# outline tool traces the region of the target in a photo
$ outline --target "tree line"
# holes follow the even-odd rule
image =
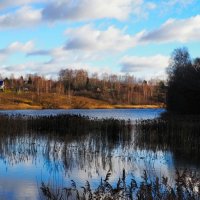
[[[100,76],[96,72],[90,75],[87,71],[82,69],[76,70],[66,68],[59,71],[57,80],[49,79],[37,74],[29,74],[24,77],[23,76],[16,78],[12,75],[9,77],[4,78],[5,91],[10,91],[19,93],[22,92],[34,92],[39,95],[41,95],[44,93],[54,93],[62,95],[66,95],[71,96],[71,95],[82,96],[106,101],[112,104],[130,104],[137,105],[165,103],[166,95],[166,86],[164,81],[156,80],[152,80],[148,81],[144,80],[138,80],[133,76],[128,74],[124,75],[107,74],[105,73]]]

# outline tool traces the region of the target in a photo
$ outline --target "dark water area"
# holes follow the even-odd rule
[[[36,200],[41,198],[40,186],[42,181],[61,188],[71,186],[71,180],[76,182],[77,187],[84,186],[86,181],[90,182],[92,188],[96,188],[99,184],[101,177],[104,178],[109,170],[111,171],[110,183],[115,185],[124,168],[126,172],[127,182],[130,182],[132,178],[140,182],[145,169],[150,177],[159,177],[166,176],[169,178],[169,182],[173,183],[174,179],[175,169],[183,169],[186,167],[192,170],[199,171],[200,168],[198,162],[189,160],[186,156],[177,155],[173,148],[162,143],[153,145],[152,141],[147,139],[146,141],[136,137],[140,131],[133,126],[130,130],[129,123],[134,124],[134,121],[140,119],[154,119],[165,111],[162,109],[121,109],[117,110],[43,110],[35,111],[31,110],[25,111],[0,111],[0,122],[0,199],[19,200],[32,199]],[[60,124],[52,118],[44,118],[51,115],[56,116],[60,114],[79,114],[89,117],[81,118],[80,116],[68,119],[62,118],[60,122],[70,123],[70,125],[64,126]],[[28,120],[28,117],[37,117],[44,117],[38,121]],[[103,118],[109,118],[112,117],[112,120],[100,120]],[[90,121],[91,118],[98,118],[98,120]],[[12,114],[16,116],[13,121]],[[7,117],[3,117],[6,113]],[[131,121],[127,122],[128,118]]]

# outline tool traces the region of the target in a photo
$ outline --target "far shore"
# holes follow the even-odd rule
[[[122,104],[112,104],[106,101],[90,98],[82,96],[73,96],[59,95],[51,93],[47,94],[37,95],[34,93],[19,93],[21,94],[13,93],[0,93],[0,110],[22,110],[31,109],[35,110],[50,109],[148,109],[152,109],[162,108],[166,107],[162,104],[146,104],[142,105]]]

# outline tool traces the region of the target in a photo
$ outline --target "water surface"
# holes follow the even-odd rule
[[[59,115],[57,114],[80,114],[84,116],[86,116],[98,118],[113,118],[129,120],[128,119],[134,120],[139,119],[150,119],[159,116],[163,111],[164,113],[165,109],[66,109],[68,110],[60,109],[46,109],[44,110],[12,110],[0,111],[0,114],[7,114],[11,115],[13,114],[17,115],[18,114],[36,116]]]
[[[99,184],[101,177],[105,177],[108,170],[111,170],[110,182],[116,184],[117,179],[122,175],[123,169],[126,169],[127,181],[134,177],[136,180],[140,181],[144,171],[147,170],[151,176],[160,176],[164,175],[169,177],[170,181],[173,181],[174,173],[175,168],[183,168],[187,165],[190,168],[198,169],[198,166],[185,160],[180,160],[169,150],[152,150],[141,148],[135,144],[134,129],[131,134],[120,134],[110,138],[109,133],[91,132],[79,137],[73,135],[62,138],[56,133],[40,133],[30,132],[15,136],[11,135],[5,135],[0,140],[0,199],[18,200],[33,199],[40,199],[40,192],[39,188],[42,181],[46,183],[50,182],[58,187],[63,187],[70,186],[71,180],[75,181],[78,187],[84,186],[85,182],[89,181],[93,189]],[[1,111],[2,114],[20,114],[33,116],[65,114],[79,114],[91,117],[104,118],[112,117],[122,119],[129,119],[133,121],[137,119],[151,119],[159,116],[165,110],[161,109],[134,109],[102,110],[25,110]]]

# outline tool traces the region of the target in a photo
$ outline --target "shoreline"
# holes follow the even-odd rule
[[[76,110],[77,109],[87,109],[85,110],[94,109],[128,109],[157,109],[166,108],[162,105],[114,105],[98,106],[82,107],[76,108],[78,107],[68,106],[62,106],[58,107],[44,108],[42,106],[30,105],[18,104],[20,105],[6,105],[4,106],[0,105],[0,110],[43,110],[47,109],[51,110],[56,109],[63,109],[67,110],[72,109]]]

